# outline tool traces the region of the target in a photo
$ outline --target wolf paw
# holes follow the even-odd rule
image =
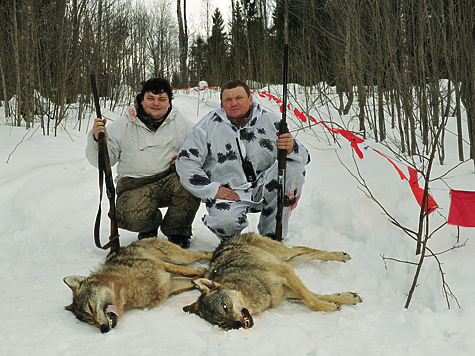
[[[326,303],[325,308],[321,310],[325,312],[334,312],[340,310],[340,307],[338,303]]]
[[[348,253],[340,251],[336,252],[334,252],[335,258],[336,261],[343,262],[343,263],[351,259],[351,257]]]
[[[339,307],[337,303],[333,301],[329,301],[321,300],[318,299],[313,302],[306,305],[311,309],[315,311],[328,312],[333,312],[338,311]]]
[[[347,292],[343,293],[338,293],[335,298],[337,303],[341,304],[352,305],[363,302],[363,300],[357,293],[351,292]]]

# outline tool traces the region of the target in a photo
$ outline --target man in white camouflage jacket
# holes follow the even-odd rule
[[[306,148],[288,133],[279,135],[278,130],[280,118],[276,115],[267,111],[253,101],[248,85],[240,80],[234,80],[225,84],[221,89],[221,106],[208,114],[194,127],[179,153],[176,164],[177,172],[182,185],[193,194],[205,202],[208,212],[202,219],[205,225],[222,240],[236,236],[248,226],[247,213],[261,213],[258,228],[260,234],[271,238],[275,236],[278,185],[277,178],[277,159],[278,149],[287,149],[287,161],[284,208],[282,223],[283,228],[282,237],[286,238],[290,213],[297,205],[305,178],[305,165],[309,163],[310,157]]]

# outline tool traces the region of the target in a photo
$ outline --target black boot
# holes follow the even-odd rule
[[[273,240],[276,240],[276,238],[275,234],[270,233],[265,236]]]
[[[182,235],[170,235],[169,237],[168,235],[168,240],[173,243],[185,249],[187,249],[190,247],[191,241],[191,237]]]
[[[138,235],[138,240],[141,240],[146,238],[157,237],[158,233],[158,228],[155,228],[155,229],[145,232],[140,232]]]

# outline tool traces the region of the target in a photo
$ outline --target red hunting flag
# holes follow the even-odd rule
[[[404,173],[401,170],[394,162],[385,155],[378,151],[379,150],[373,149],[373,151],[379,154],[384,157],[392,164],[399,174],[402,181],[403,180],[408,180]]]
[[[411,189],[420,207],[422,207],[423,196],[424,194],[424,189],[420,188],[417,178],[417,172],[413,167],[407,166],[408,170],[410,174],[410,179],[409,181]],[[424,210],[426,212],[432,213],[438,208],[438,204],[429,193],[427,196],[428,201],[425,205]]]
[[[307,120],[304,114],[296,108],[294,108],[294,115],[296,115],[301,121],[305,123]]]
[[[346,130],[341,129],[337,129],[332,131],[337,132],[350,141],[351,145],[351,146],[355,151],[360,159],[363,159],[363,154],[361,150],[359,148],[357,144],[362,142],[363,144],[364,140],[350,132]]]
[[[448,220],[448,225],[453,225],[465,227],[475,227],[475,191],[467,191],[451,190],[450,193],[451,200],[450,205]]]

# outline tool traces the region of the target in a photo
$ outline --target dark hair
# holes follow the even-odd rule
[[[222,99],[222,98],[224,90],[229,89],[233,89],[239,87],[243,87],[249,98],[250,94],[251,95],[249,86],[243,81],[237,79],[226,82],[221,88],[220,97],[221,101]]]
[[[170,104],[173,98],[173,92],[172,88],[170,84],[167,79],[161,78],[152,78],[142,83],[142,89],[140,95],[140,99],[139,103],[142,101],[146,92],[151,92],[154,94],[166,93],[168,96]]]

